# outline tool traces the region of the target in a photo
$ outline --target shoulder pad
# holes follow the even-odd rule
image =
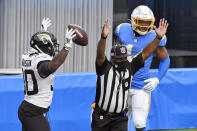
[[[127,23],[123,23],[119,24],[116,28],[115,33],[118,37],[120,35],[118,34],[122,31],[124,31],[128,29],[131,29],[131,24]]]

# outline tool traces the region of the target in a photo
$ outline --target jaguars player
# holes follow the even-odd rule
[[[149,112],[150,102],[150,97],[151,93],[157,86],[167,71],[170,63],[170,61],[168,53],[165,47],[167,39],[165,35],[160,42],[159,45],[156,50],[156,53],[160,60],[158,75],[153,78],[150,78],[150,68],[153,57],[153,53],[146,61],[144,67],[139,70],[134,76],[131,85],[131,89],[129,90],[128,103],[128,112],[127,114],[129,118],[131,117],[131,113],[133,113],[133,119],[134,125],[137,131],[141,131],[145,129],[146,125],[147,117]],[[117,26],[115,32],[116,36],[118,36],[119,40],[123,45],[127,46],[128,51],[131,55],[132,56],[127,58],[130,62],[134,56],[142,51],[143,48],[154,39],[156,35],[155,30],[153,30],[155,19],[153,13],[149,7],[142,5],[140,5],[134,9],[131,15],[131,24],[129,23],[123,23]]]
[[[75,31],[71,29],[66,31],[66,41],[67,41],[64,45],[63,49],[55,56],[55,51],[58,51],[59,44],[57,44],[57,40],[52,33],[47,32],[47,28],[51,25],[51,21],[44,18],[42,22],[42,31],[35,33],[32,37],[30,43],[31,49],[26,53],[22,57],[22,67],[24,82],[24,91],[25,97],[18,110],[18,117],[22,124],[22,131],[51,131],[49,123],[44,114],[49,110],[52,101],[53,93],[53,87],[54,73],[65,60],[72,46],[72,39],[76,36]]]

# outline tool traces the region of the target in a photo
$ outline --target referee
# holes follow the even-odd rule
[[[92,131],[128,131],[128,117],[124,114],[126,114],[125,110],[127,106],[126,103],[128,93],[133,75],[143,66],[146,59],[153,53],[161,39],[165,35],[168,25],[167,21],[164,19],[162,19],[159,24],[159,28],[154,27],[155,31],[157,35],[155,39],[144,48],[140,54],[133,58],[132,62],[127,61],[127,50],[125,46],[121,45],[116,45],[112,47],[111,52],[111,61],[108,61],[105,55],[105,51],[106,39],[110,31],[110,27],[108,24],[108,20],[106,20],[102,31],[101,38],[99,42],[97,47],[96,66],[97,81],[96,86],[96,96],[94,104],[92,106],[93,109],[91,126]]]

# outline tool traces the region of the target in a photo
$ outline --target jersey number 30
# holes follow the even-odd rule
[[[24,73],[24,93],[28,95],[33,95],[38,93],[38,88],[37,81],[35,77],[34,71],[32,70],[25,70]],[[28,89],[30,82],[34,82],[30,84],[32,85],[30,86],[33,86],[33,90],[31,91],[28,90]],[[31,81],[28,81],[27,75],[30,75],[31,77]]]

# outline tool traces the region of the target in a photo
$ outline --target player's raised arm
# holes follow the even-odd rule
[[[157,29],[156,26],[153,26],[157,35],[155,39],[143,49],[142,54],[143,62],[145,62],[148,57],[155,51],[160,41],[166,33],[168,27],[168,23],[166,19],[165,21],[164,17],[163,19],[160,19],[159,26]]]
[[[43,63],[39,65],[38,70],[38,71],[40,75],[40,76],[45,77],[46,77],[52,73],[54,73],[62,64],[65,60],[68,54],[70,49],[71,49],[73,43],[72,39],[76,36],[75,31],[72,29],[69,30],[68,28],[66,31],[65,40],[66,38],[66,43],[64,45],[63,49],[55,56],[54,57],[50,62],[43,62]]]
[[[106,39],[111,29],[111,26],[109,26],[108,20],[106,20],[103,27],[101,35],[101,38],[98,43],[97,50],[96,62],[99,66],[102,65],[105,60],[105,51],[106,43]]]

